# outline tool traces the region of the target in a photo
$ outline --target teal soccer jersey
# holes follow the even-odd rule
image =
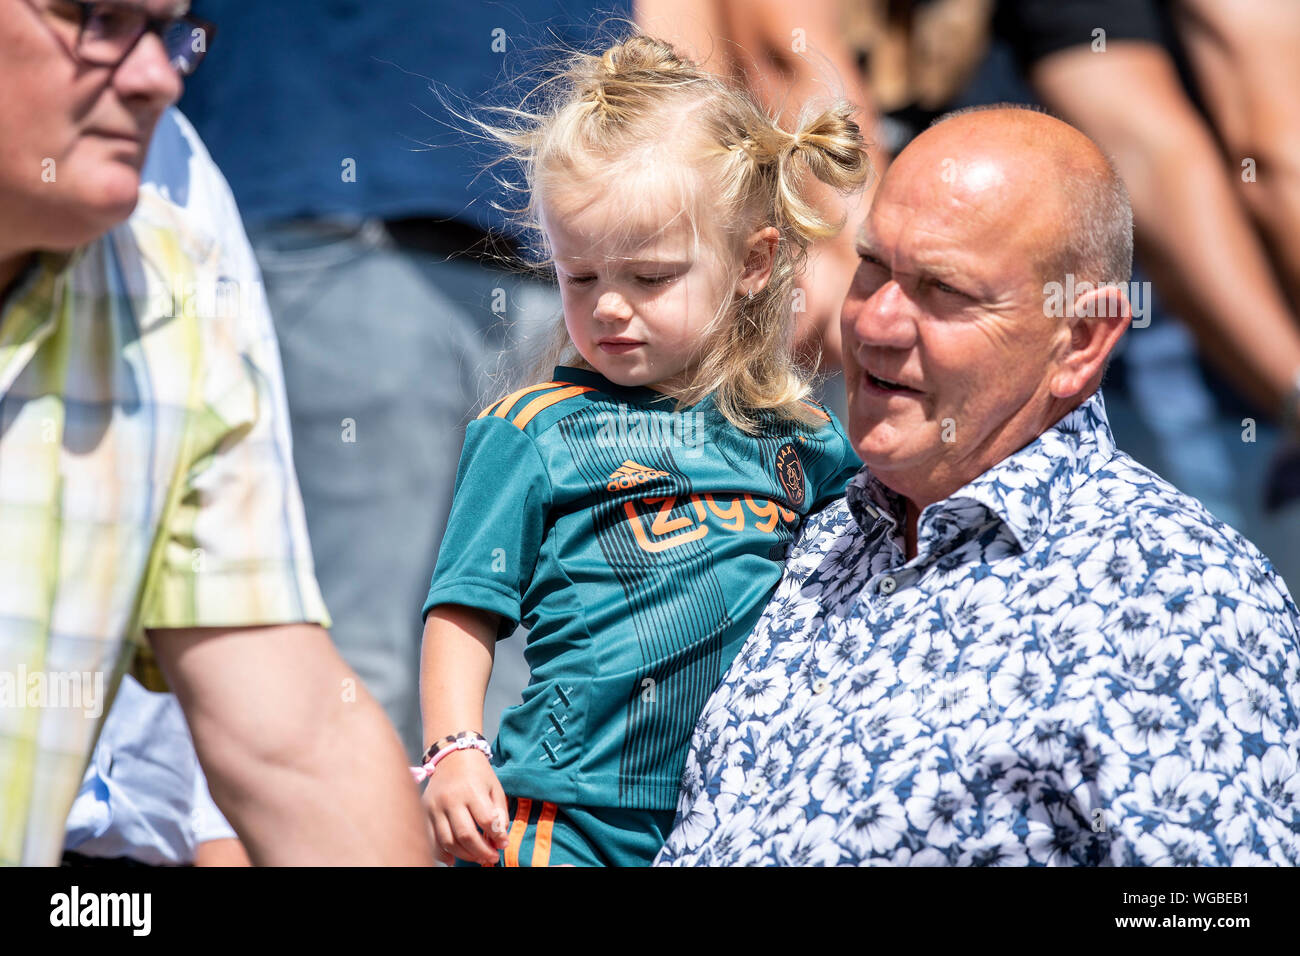
[[[494,768],[507,794],[565,805],[670,810],[675,808],[688,739],[708,697],[720,682],[780,579],[787,548],[802,517],[838,497],[861,464],[835,417],[814,405],[822,420],[817,427],[773,421],[762,436],[749,436],[727,423],[709,399],[676,413],[671,400],[647,387],[620,387],[591,371],[557,366],[553,381],[518,392],[489,407],[468,426],[451,510],[424,612],[440,604],[459,604],[500,614],[499,638],[508,637],[520,621],[530,629],[525,654],[532,674],[521,703],[505,711],[494,747]]]

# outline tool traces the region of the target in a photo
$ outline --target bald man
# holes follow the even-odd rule
[[[902,152],[883,180],[858,242],[860,264],[841,315],[851,437],[865,465],[840,499],[809,520],[792,548],[781,586],[698,723],[688,759],[676,824],[657,863],[727,865],[817,864],[1036,865],[1295,864],[1300,861],[1300,663],[1297,608],[1266,557],[1199,504],[1115,448],[1099,389],[1108,358],[1130,323],[1131,210],[1124,187],[1107,159],[1079,131],[1038,111],[1001,107],[946,116]]]

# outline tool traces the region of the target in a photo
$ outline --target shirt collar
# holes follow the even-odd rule
[[[595,371],[567,366],[555,366],[553,372],[553,381],[591,387],[620,399],[633,403],[642,404],[666,403],[669,409],[673,408],[673,398],[647,386],[625,386],[616,384]],[[696,405],[689,407],[702,411],[710,404],[712,396],[707,396]]]
[[[622,386],[612,382],[596,371],[568,366],[555,366],[552,377],[553,381],[591,387],[607,393],[646,401],[662,394],[647,387],[637,386]]]
[[[39,252],[20,277],[0,310],[0,396],[6,394],[39,345],[54,329],[58,310],[63,299],[63,284],[77,254],[73,252]]]
[[[1115,455],[1116,450],[1100,390],[1025,447],[994,466],[946,498],[925,508],[918,522],[917,537],[918,554],[933,552],[987,527],[991,519],[1002,522],[1024,552],[1042,535],[1076,489]],[[886,520],[897,528],[903,528],[906,515],[906,500],[883,485],[866,467],[849,484],[846,495],[850,511],[864,533],[870,533],[879,521]]]

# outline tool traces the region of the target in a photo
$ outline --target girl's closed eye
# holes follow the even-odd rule
[[[679,278],[679,274],[665,274],[667,275],[649,276],[640,275],[636,277],[637,282],[648,287],[657,287],[666,285]],[[588,285],[595,280],[595,276],[589,275],[572,275],[564,277],[566,284],[573,286],[583,286]]]

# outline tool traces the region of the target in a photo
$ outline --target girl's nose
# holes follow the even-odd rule
[[[594,314],[596,318],[607,321],[615,321],[628,319],[633,315],[630,305],[618,292],[608,291],[599,296],[595,307]]]

